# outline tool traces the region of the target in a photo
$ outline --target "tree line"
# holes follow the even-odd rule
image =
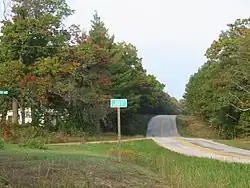
[[[0,95],[0,109],[3,122],[9,109],[13,110],[12,124],[18,124],[18,108],[21,109],[22,124],[25,124],[25,108],[31,107],[32,126],[42,124],[46,129],[55,131],[60,129],[94,130],[98,133],[102,130],[115,130],[115,111],[109,107],[109,99],[114,98],[128,98],[128,108],[122,110],[122,121],[126,124],[135,118],[136,114],[144,115],[171,114],[179,113],[178,101],[167,94],[164,90],[165,85],[159,82],[155,76],[148,74],[142,65],[142,58],[138,56],[136,47],[130,43],[114,41],[114,35],[110,35],[108,29],[100,18],[97,12],[94,13],[90,32],[85,32],[78,26],[74,24],[67,28],[63,23],[65,18],[75,13],[64,0],[10,0],[11,7],[10,16],[2,21],[0,41],[0,89],[9,91],[9,95]],[[57,125],[51,125],[52,116],[56,117]]]
[[[186,112],[187,111],[201,118],[207,122],[209,126],[213,127],[222,136],[228,138],[244,137],[250,135],[250,19],[238,19],[232,24],[228,24],[228,30],[222,31],[217,40],[215,40],[207,50],[206,53],[207,62],[198,70],[198,72],[191,76],[189,82],[186,86],[186,90],[184,95]]]

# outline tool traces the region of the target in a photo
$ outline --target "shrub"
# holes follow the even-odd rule
[[[48,148],[46,144],[46,140],[44,138],[38,137],[37,138],[33,138],[25,141],[18,145],[21,147],[23,147],[33,149],[46,149]]]
[[[10,124],[8,123],[2,123],[0,126],[1,128],[0,133],[1,131],[0,136],[2,136],[5,141],[6,141],[10,140],[13,134],[12,128]]]
[[[4,148],[4,141],[1,137],[0,139],[0,150],[3,150]]]
[[[19,143],[23,143],[36,138],[40,137],[44,138],[45,141],[49,140],[50,136],[49,132],[45,130],[41,127],[37,127],[27,124],[28,125],[17,126],[13,127],[13,134],[11,138],[10,139],[11,142],[16,144]]]

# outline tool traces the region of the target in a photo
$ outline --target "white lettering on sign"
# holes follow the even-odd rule
[[[127,99],[112,99],[111,98],[110,103],[111,108],[126,108],[127,106]]]

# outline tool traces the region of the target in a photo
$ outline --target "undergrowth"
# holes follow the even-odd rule
[[[26,140],[18,145],[21,147],[33,149],[43,149],[43,150],[48,148],[48,146],[46,144],[47,141],[45,141],[47,140],[41,137],[37,137],[35,138],[31,138],[33,139]]]
[[[1,137],[0,139],[0,150],[3,150],[4,149],[4,145],[5,145],[4,141]]]

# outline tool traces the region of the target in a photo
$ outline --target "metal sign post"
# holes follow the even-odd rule
[[[119,149],[118,154],[118,160],[121,161],[121,127],[120,112],[120,107],[118,107],[117,110],[117,120],[118,134],[118,145]]]
[[[120,112],[120,108],[126,108],[127,106],[127,99],[111,99],[110,102],[110,107],[113,108],[117,108],[117,120],[118,136],[118,160],[121,161],[121,123]]]

